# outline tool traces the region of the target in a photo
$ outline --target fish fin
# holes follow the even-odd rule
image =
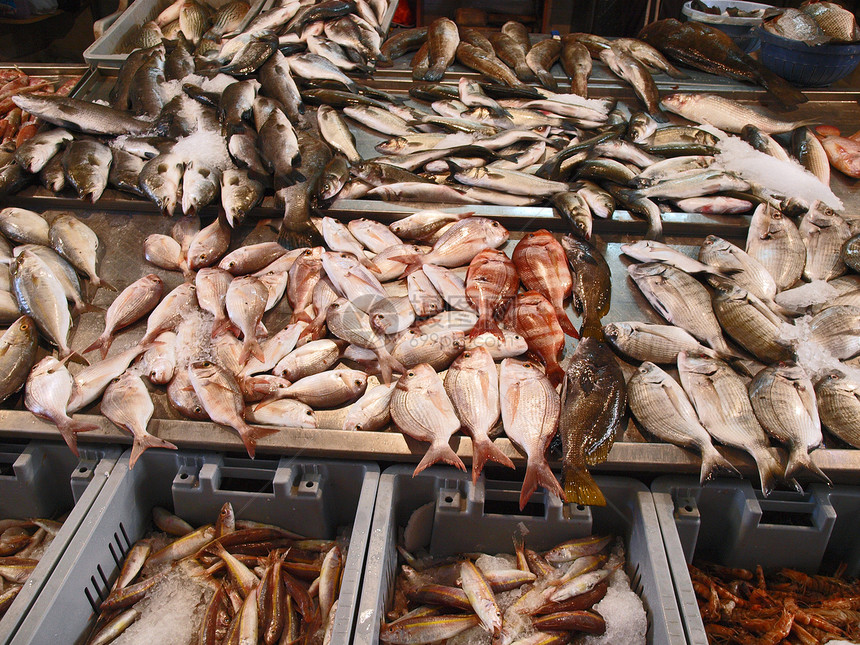
[[[605,498],[592,476],[585,467],[581,468],[564,468],[564,491],[567,502],[592,506],[605,506],[606,502]]]
[[[550,71],[541,69],[541,70],[536,71],[537,80],[539,81],[542,86],[554,92],[558,91],[558,86],[556,81]]]
[[[585,321],[579,332],[579,338],[594,338],[599,341],[603,342],[605,338],[600,320],[599,319],[595,322],[591,321]]]
[[[519,501],[520,511],[524,508],[536,490],[539,485],[544,487],[547,491],[556,496],[564,502],[566,499],[566,495],[564,490],[550,468],[548,463],[543,455],[539,456],[529,460],[524,478],[523,484]]]
[[[97,306],[90,303],[83,302],[82,305],[73,307],[72,312],[73,316],[77,317],[84,313],[95,313],[104,314],[106,310],[102,307]]]
[[[314,323],[314,321],[305,309],[304,311],[294,312],[293,313],[290,319],[289,324],[294,324],[300,322],[305,322],[309,324],[309,325]]]
[[[97,276],[96,275],[96,280],[92,280],[93,285],[98,288],[104,288],[114,292],[118,292],[117,288],[105,280]]]
[[[469,334],[469,339],[474,339],[484,333],[491,333],[504,344],[505,337],[503,332],[500,328],[497,322],[493,319],[492,315],[487,316],[483,315],[478,318],[478,319]]]
[[[61,354],[61,358],[66,362],[72,361],[86,366],[90,365],[89,361],[83,356],[77,352],[73,351],[69,351],[69,352],[65,354]]]
[[[547,376],[554,387],[558,386],[564,379],[566,374],[564,370],[557,361],[553,361],[553,364],[546,364],[547,372]]]
[[[382,271],[378,266],[373,263],[370,259],[365,256],[359,258],[358,257],[359,261],[362,265],[373,273],[381,273]]]
[[[412,253],[414,254],[407,254],[391,257],[390,260],[403,263],[407,265],[407,267],[404,272],[404,278],[422,267],[424,263],[422,259],[422,254]]]
[[[102,335],[97,338],[92,344],[82,351],[85,354],[95,350],[103,347],[108,341],[109,336]],[[108,352],[104,351],[104,355]]]
[[[453,173],[457,173],[462,172],[464,168],[453,161],[449,159],[443,159],[448,166],[449,170]]]
[[[131,470],[140,456],[149,448],[155,447],[168,449],[177,450],[177,446],[172,443],[147,433],[141,438],[135,437],[133,446],[129,461],[129,469]]]
[[[690,78],[689,75],[684,72],[673,65],[668,64],[665,72],[671,77],[677,79],[685,79]]]
[[[516,65],[514,70],[516,75],[519,80],[525,83],[533,83],[537,81],[535,74],[529,66],[523,62],[519,63],[521,64]]]
[[[606,461],[613,445],[615,437],[614,435],[601,443],[594,446],[587,447],[586,450],[585,460],[588,465],[592,466],[602,463]]]
[[[249,335],[249,336],[244,339],[242,352],[240,353],[239,360],[240,364],[245,364],[249,358],[252,356],[261,362],[265,362],[265,357],[261,347],[257,339]]]
[[[579,333],[573,325],[563,307],[556,308],[556,317],[561,327],[565,334],[575,339],[580,337]]]
[[[453,450],[447,442],[441,441],[431,445],[418,465],[413,473],[413,477],[421,472],[428,467],[440,461],[447,463],[465,472],[466,470],[465,466],[460,458]]]
[[[804,446],[798,446],[790,452],[784,475],[785,479],[792,479],[802,471],[806,471],[832,487],[832,482],[827,476],[814,462]]]
[[[659,123],[668,123],[669,119],[667,115],[662,110],[658,108],[648,113],[652,118]]]
[[[230,331],[232,323],[229,318],[225,318],[220,321],[217,321],[213,326],[210,337],[214,339]]]
[[[390,385],[393,372],[404,373],[404,367],[397,359],[392,356],[384,346],[375,350],[379,364],[382,378],[385,385]]]
[[[486,464],[487,460],[491,460],[510,468],[515,468],[513,462],[497,447],[493,441],[488,438],[477,439],[472,437],[473,450],[472,473],[472,483],[476,483],[478,477]]]
[[[100,425],[77,420],[69,417],[56,425],[58,429],[69,447],[76,456],[78,456],[77,439],[76,434],[100,429]]]
[[[742,477],[735,467],[719,453],[717,449],[711,444],[706,444],[702,450],[702,460],[700,474],[700,483],[703,484],[714,476],[717,470],[721,470],[727,473]]]
[[[255,458],[256,443],[258,439],[277,433],[280,429],[272,427],[270,428],[252,426],[244,424],[236,428],[242,440],[251,459]]]
[[[783,468],[767,449],[763,448],[761,451],[754,455],[760,479],[762,493],[767,497],[773,490],[776,480],[783,480]]]
[[[662,227],[662,219],[658,217],[656,221],[652,221],[649,217],[648,228],[644,237],[645,240],[658,241],[662,241],[664,238]]]

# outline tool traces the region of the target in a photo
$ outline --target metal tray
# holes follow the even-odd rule
[[[347,432],[340,429],[348,408],[317,412],[320,429],[286,428],[258,442],[258,454],[291,454],[388,461],[419,461],[428,446],[406,437],[393,428],[385,432]],[[183,281],[179,272],[164,271],[148,264],[142,256],[142,241],[151,233],[169,234],[172,220],[134,212],[77,212],[77,216],[97,233],[106,247],[100,270],[101,276],[120,290],[149,271],[162,277],[168,290]],[[606,462],[595,469],[604,472],[646,472],[699,473],[699,456],[669,444],[648,442],[632,421],[613,447]],[[628,222],[629,232],[606,230],[610,224],[621,226],[624,222],[597,221],[599,244],[611,268],[613,280],[612,307],[603,322],[630,320],[662,322],[626,274],[628,259],[619,257],[619,244],[640,239],[644,224]],[[163,388],[154,388],[155,413],[149,431],[184,448],[244,451],[235,431],[209,423],[184,420],[169,405]],[[698,246],[705,235],[713,232],[742,245],[747,232],[744,218],[697,216],[694,220],[681,213],[674,224],[667,225],[668,242],[688,251]],[[24,410],[19,397],[8,400],[0,414],[0,435],[57,439],[57,429]],[[836,482],[854,482],[860,469],[860,450],[821,449],[811,453],[816,464]],[[81,418],[99,425],[100,429],[78,435],[79,442],[93,441],[129,444],[132,438],[98,414],[97,403],[82,412]],[[509,254],[523,232],[543,228],[562,230],[561,219],[513,216],[499,218],[512,232],[507,247]],[[88,346],[103,330],[102,316],[92,313],[83,314],[72,332],[71,347],[79,351]],[[234,233],[233,246],[275,239],[277,219],[273,228],[262,221],[252,229],[250,224]],[[130,348],[144,335],[145,319],[119,333],[111,349],[111,354]],[[747,454],[730,448],[719,448],[747,476],[756,478],[755,464]],[[289,317],[286,299],[263,318],[269,330],[281,329]],[[471,460],[471,440],[459,434],[453,438],[452,446],[463,460]],[[507,438],[501,438],[496,445],[521,467],[526,461]],[[107,308],[115,294],[100,291],[93,302]],[[360,214],[388,221],[393,212],[365,211]],[[635,366],[622,362],[629,378]],[[569,355],[573,346],[569,342],[564,355]]]

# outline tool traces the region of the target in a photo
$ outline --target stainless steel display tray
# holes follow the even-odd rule
[[[418,461],[428,446],[405,437],[395,430],[381,433],[340,431],[347,408],[318,412],[320,430],[285,428],[259,442],[258,453],[266,453],[370,459],[382,461]],[[168,233],[174,221],[159,216],[128,212],[80,211],[75,214],[96,231],[106,248],[100,269],[101,276],[120,289],[150,271],[163,277],[167,290],[182,282],[181,274],[152,267],[143,259],[142,242],[149,233]],[[699,471],[699,456],[668,444],[648,442],[632,421],[611,451],[607,462],[596,469],[605,472],[653,472],[694,473]],[[187,421],[170,408],[163,388],[152,388],[156,411],[149,430],[183,448],[212,449],[243,452],[242,443],[234,431],[210,423]],[[620,257],[619,245],[640,238],[640,234],[606,230],[598,236],[613,275],[612,307],[603,322],[634,320],[662,322],[626,274],[628,259]],[[667,240],[692,254],[705,235],[715,231],[741,245],[746,234],[743,218],[691,217],[680,213],[673,218],[678,229]],[[57,439],[57,429],[23,410],[19,396],[4,403],[7,409],[0,411],[0,436]],[[860,472],[860,450],[819,449],[813,453],[814,461],[836,481],[848,482]],[[101,429],[78,435],[79,442],[130,443],[131,437],[99,415],[96,403],[77,417],[96,423]],[[71,346],[79,351],[88,346],[103,330],[102,316],[88,312],[82,316],[72,333]],[[559,219],[510,216],[503,219],[512,231],[508,252],[524,232],[544,227],[559,229]],[[247,226],[234,234],[233,246],[275,239],[275,229],[260,221],[255,227]],[[130,348],[144,334],[145,320],[119,333],[110,354]],[[750,458],[737,450],[720,448],[745,475],[755,477],[756,470]],[[283,327],[289,314],[286,299],[263,319],[271,331]],[[471,458],[471,440],[458,434],[451,444],[466,462]],[[526,461],[506,438],[497,440],[498,446],[520,466]],[[94,299],[95,304],[107,308],[115,295],[101,290]],[[362,210],[361,214],[387,221],[394,213]],[[623,362],[628,377],[635,367]],[[565,356],[573,350],[569,342]]]

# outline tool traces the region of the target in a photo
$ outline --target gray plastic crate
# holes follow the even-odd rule
[[[172,3],[172,0],[136,0],[120,15],[113,22],[105,31],[101,37],[96,40],[84,51],[83,56],[88,65],[104,68],[120,68],[128,56],[128,52],[120,53],[120,49],[132,30],[157,17],[159,13]],[[239,30],[243,29],[259,12],[265,0],[252,0],[251,7],[240,25]],[[206,4],[217,9],[231,0],[206,0]]]
[[[350,543],[342,580],[332,643],[346,645],[350,640],[380,469],[373,463],[282,458],[278,460],[235,458],[217,454],[147,451],[130,471],[124,454],[31,611],[11,642],[17,644],[74,643],[86,633],[96,606],[106,596],[130,547],[152,529],[151,510],[155,505],[171,509],[195,526],[213,521],[224,502],[232,502],[237,518],[272,523],[312,537],[334,538],[339,527],[351,526]]]
[[[81,447],[79,458],[72,454],[64,443],[34,442],[27,443],[0,443],[0,519],[54,518],[67,513],[63,526],[43,554],[33,572],[0,622],[0,642],[7,643],[26,615],[57,564],[107,479],[120,454],[120,448]]]
[[[767,499],[746,480],[717,479],[701,486],[696,478],[668,476],[655,479],[651,488],[688,641],[692,645],[707,645],[707,639],[687,566],[695,557],[732,567],[752,568],[759,563],[766,571],[787,567],[815,574],[823,563],[847,562],[849,576],[860,576],[860,489],[846,486],[827,487],[819,484],[810,485],[805,493],[775,491]]]
[[[536,494],[527,508],[542,508],[540,515],[521,515],[518,509],[520,483],[487,480],[483,477],[473,486],[468,474],[445,468],[429,468],[413,478],[414,465],[400,465],[387,468],[381,476],[353,645],[378,645],[380,622],[391,600],[397,567],[396,541],[398,530],[416,509],[430,502],[436,505],[428,552],[435,556],[480,551],[492,553],[512,552],[512,536],[521,522],[528,528],[527,544],[536,549],[546,549],[564,540],[593,533],[614,533],[624,538],[627,558],[626,569],[633,588],[642,598],[648,618],[647,642],[651,645],[681,645],[686,643],[650,491],[643,483],[628,478],[600,476],[595,478],[608,502],[606,507],[588,507],[566,504],[545,493]]]

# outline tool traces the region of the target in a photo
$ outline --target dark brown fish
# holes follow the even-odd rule
[[[578,41],[569,39],[564,41],[564,38],[562,42],[561,63],[565,72],[571,80],[571,92],[587,98],[587,84],[592,68],[592,63],[590,54],[586,46],[582,43]]]
[[[428,27],[419,27],[402,31],[387,39],[380,47],[380,55],[377,60],[378,66],[388,67],[392,66],[392,61],[410,51],[418,49],[426,42],[428,34]]]
[[[559,424],[563,449],[565,495],[568,502],[591,505],[605,505],[605,499],[586,468],[586,464],[594,465],[605,461],[612,446],[625,415],[627,399],[625,379],[615,356],[605,344],[592,338],[583,338],[576,348],[567,371],[562,392],[562,406]]]
[[[535,82],[536,78],[526,61],[526,51],[515,41],[508,34],[500,33],[489,34],[489,39],[497,57],[516,72],[515,73],[519,80],[525,83]]]
[[[557,91],[558,87],[557,83],[551,72],[551,68],[561,55],[562,46],[560,41],[552,38],[549,38],[534,45],[527,54],[526,59],[529,66],[535,74],[542,86],[553,91]]]
[[[573,285],[572,289],[574,310],[582,317],[583,323],[580,333],[583,337],[593,337],[603,341],[601,319],[609,311],[611,295],[611,276],[609,267],[602,253],[586,240],[565,234],[561,242],[572,269]]]
[[[465,66],[475,70],[503,84],[513,87],[521,85],[520,81],[511,69],[496,56],[466,42],[462,42],[457,46],[456,57],[459,62]]]
[[[673,60],[707,72],[757,84],[764,87],[785,106],[791,106],[808,101],[807,97],[762,64],[744,53],[724,32],[700,22],[681,22],[675,19],[665,19],[648,24],[639,34],[639,38],[654,47]]]
[[[427,38],[428,48],[429,68],[424,78],[429,81],[437,81],[441,80],[447,69],[454,60],[455,55],[459,42],[459,35],[456,23],[447,18],[439,18],[429,26]]]

